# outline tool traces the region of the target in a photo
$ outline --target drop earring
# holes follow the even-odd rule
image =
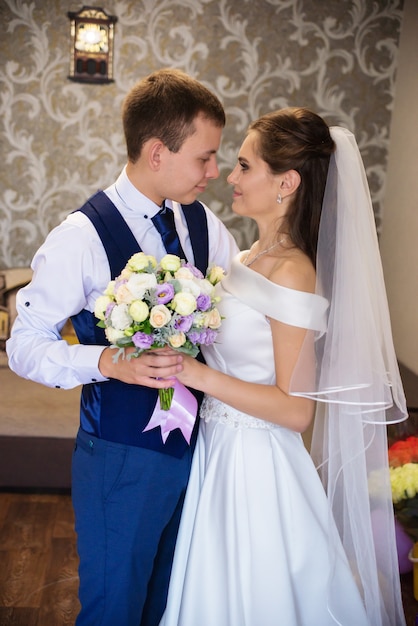
[[[277,197],[277,203],[281,204],[282,202],[282,197],[280,193],[279,193]]]

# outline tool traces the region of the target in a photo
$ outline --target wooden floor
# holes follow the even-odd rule
[[[73,515],[70,496],[66,494],[40,494],[0,493],[0,626],[58,626],[73,625],[79,609],[77,594],[78,588],[78,578],[77,574],[78,560],[76,552]]]
[[[77,568],[78,562],[75,545],[74,522],[70,494],[16,493],[0,492],[0,626],[60,626],[73,625],[79,609],[77,594],[78,585]],[[416,617],[418,613],[418,602],[414,599],[412,575],[408,573],[401,577],[403,597],[407,626],[416,626]]]

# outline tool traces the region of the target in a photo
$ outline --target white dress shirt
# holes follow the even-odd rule
[[[9,359],[9,367],[19,375],[51,387],[73,388],[77,385],[106,380],[98,370],[98,362],[104,346],[70,344],[61,338],[61,331],[68,318],[84,309],[93,311],[96,299],[102,294],[110,280],[110,270],[106,253],[96,230],[90,220],[80,211],[71,214],[49,234],[32,261],[33,277],[31,283],[18,292],[16,305],[18,314],[6,347]],[[136,189],[129,180],[124,169],[118,179],[105,192],[118,209],[145,253],[154,255],[158,260],[166,253],[160,236],[151,220],[160,208]],[[222,222],[205,206],[208,221],[209,241],[209,265],[216,264],[227,269],[238,250],[233,238]],[[190,262],[194,262],[190,239],[185,219],[178,203],[167,201],[167,205],[173,208],[176,226],[182,246]]]

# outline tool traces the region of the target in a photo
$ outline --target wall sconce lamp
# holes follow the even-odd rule
[[[118,17],[107,15],[102,8],[87,6],[83,6],[79,12],[68,12],[67,14],[70,19],[71,44],[70,53],[70,73],[68,78],[74,81],[89,83],[108,83],[113,82],[113,58],[114,26]]]

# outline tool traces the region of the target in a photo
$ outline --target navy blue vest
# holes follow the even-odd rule
[[[158,391],[144,386],[130,385],[111,378],[108,382],[84,384],[81,396],[81,426],[83,430],[105,440],[146,448],[181,458],[189,446],[178,428],[172,431],[164,444],[162,440],[160,428],[142,433],[152,414],[157,400]],[[124,219],[105,193],[99,190],[80,210],[92,221],[100,237],[108,257],[112,279],[119,275],[130,257],[141,249]],[[205,274],[208,263],[209,245],[206,212],[201,204],[197,201],[190,205],[182,205],[190,236],[196,266]],[[94,314],[83,309],[78,315],[72,317],[73,326],[81,344],[94,345],[109,345],[103,330],[97,326],[97,319]],[[192,390],[200,405],[202,393]],[[192,437],[192,445],[197,434],[198,419]]]

